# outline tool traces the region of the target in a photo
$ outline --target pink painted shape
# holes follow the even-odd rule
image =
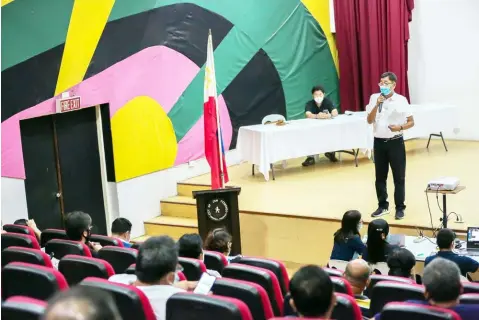
[[[178,149],[183,152],[179,152],[175,161],[175,166],[193,160],[195,160],[204,156],[204,120],[202,115],[198,122],[192,127],[178,144]],[[228,110],[223,97],[219,95],[218,99],[219,109],[223,140],[225,150],[228,150],[231,143],[232,133],[232,128]]]
[[[148,96],[153,98],[162,106],[166,113],[170,111],[180,96],[199,71],[199,67],[186,57],[175,51],[163,46],[153,46],[145,49],[119,62],[100,73],[69,89],[71,95],[79,95],[82,99],[82,108],[109,102],[111,116],[127,102],[137,96]],[[48,115],[55,113],[55,101],[58,96],[42,102],[15,115],[3,122],[1,127],[2,137],[2,176],[25,179],[19,120]],[[203,119],[201,118],[180,142],[175,164],[183,163],[200,157],[204,155],[203,140]],[[229,146],[231,140],[232,130],[231,124],[224,100],[219,96],[220,113],[222,118],[222,125],[225,142],[225,146]]]

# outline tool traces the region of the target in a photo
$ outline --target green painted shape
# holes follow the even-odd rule
[[[215,66],[218,95],[222,92],[251,59],[257,51],[255,46],[250,42],[246,43],[242,46],[238,46],[238,38],[247,41],[247,37],[236,28],[232,28],[227,36],[217,48],[214,53],[215,57]],[[180,141],[199,119],[203,115],[204,92],[204,65],[180,97],[168,114],[173,124],[177,140]]]
[[[112,21],[136,14],[146,11],[150,10],[159,6],[160,6],[160,2],[164,2],[160,0],[116,0],[113,7],[109,17],[108,21]]]
[[[235,12],[228,15],[221,14],[235,25],[215,50],[215,64],[218,94],[220,94],[239,73],[251,59],[275,34],[298,6],[302,6],[298,0],[282,0],[277,2],[276,10],[271,10],[271,6],[263,1],[259,2],[255,0],[243,0],[241,10],[229,10]],[[201,70],[186,89],[168,114],[174,126],[177,139],[179,142],[200,118],[203,112],[204,65]],[[218,13],[218,11],[208,7],[209,0],[197,1],[205,4],[205,8]],[[248,16],[244,16],[247,11]],[[251,10],[254,6],[255,10]]]
[[[304,118],[304,104],[311,99],[311,88],[318,84],[324,86],[328,96],[332,101],[335,107],[339,107],[338,77],[327,39],[319,24],[305,7],[301,5],[293,13],[288,21],[284,23],[281,29],[263,48],[268,54],[275,66],[281,78],[285,95],[287,110],[287,119],[293,119]],[[285,50],[284,47],[295,48],[297,50]]]
[[[1,51],[2,55],[1,60],[1,70],[4,70],[65,42],[74,0],[17,0],[1,8]]]

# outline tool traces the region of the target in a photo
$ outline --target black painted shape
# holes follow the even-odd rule
[[[58,76],[63,53],[64,45],[62,44],[5,70],[1,74],[2,79],[1,92],[1,121],[3,122],[15,114],[46,100],[54,96]]]
[[[241,126],[251,125],[260,123],[264,116],[271,114],[281,114],[286,116],[286,106],[284,93],[281,80],[277,71],[274,65],[265,51],[260,49],[222,93],[229,111],[230,118],[232,123],[233,133],[230,149],[234,149],[236,146],[238,131]]]
[[[214,37],[214,47],[218,46],[233,26],[229,21],[219,15],[193,4],[183,3],[157,8],[110,22],[106,26],[86,74],[85,79],[102,71],[114,64],[148,47],[162,45],[170,48],[186,56],[200,67],[206,62],[206,53],[208,30],[211,29]]]

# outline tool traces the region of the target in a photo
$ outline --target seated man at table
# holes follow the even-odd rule
[[[470,257],[456,254],[452,251],[455,245],[455,241],[456,236],[454,231],[447,228],[445,228],[440,230],[437,234],[436,242],[439,249],[436,255],[430,256],[425,259],[425,267],[432,261],[436,258],[439,257],[450,260],[456,263],[464,277],[467,277],[467,273],[473,273],[479,270],[479,263],[474,259]]]
[[[325,97],[325,89],[321,86],[318,85],[313,87],[311,91],[313,99],[307,102],[305,106],[305,117],[313,119],[330,119],[338,115],[338,111],[334,107],[332,103],[329,99]],[[309,166],[315,164],[315,160],[313,155],[311,155],[301,164],[304,166]],[[324,155],[332,162],[337,162],[337,158],[335,156],[335,152],[328,152]]]

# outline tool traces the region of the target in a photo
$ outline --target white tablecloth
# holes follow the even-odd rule
[[[239,131],[237,146],[242,159],[258,166],[261,173],[269,180],[269,174],[270,164],[279,161],[340,150],[350,150],[358,148],[368,149],[372,147],[372,140],[367,134],[369,126],[363,117],[340,115],[338,117],[328,120],[306,119],[289,121],[285,126],[277,126],[273,124],[241,127]]]
[[[405,236],[405,248],[413,253],[417,261],[424,261],[429,256],[436,254],[436,238],[432,238],[424,239],[420,242],[416,243],[413,241],[417,238],[413,236]],[[457,253],[463,255],[468,255],[465,249],[458,251],[456,250]],[[471,258],[479,262],[479,256],[468,256]]]
[[[281,127],[273,124],[265,125],[256,125],[241,127],[238,135],[237,146],[241,159],[257,165],[260,173],[264,175],[265,179],[269,180],[270,164],[278,161],[341,150],[363,149],[365,150],[372,149],[374,140],[372,125],[367,124],[365,112],[357,112],[350,115],[340,115],[336,118],[327,120],[309,119],[294,120]],[[457,128],[458,118],[455,106],[427,105],[412,105],[415,127],[405,131],[405,139],[428,137],[430,133],[438,133],[442,131],[451,131]]]

